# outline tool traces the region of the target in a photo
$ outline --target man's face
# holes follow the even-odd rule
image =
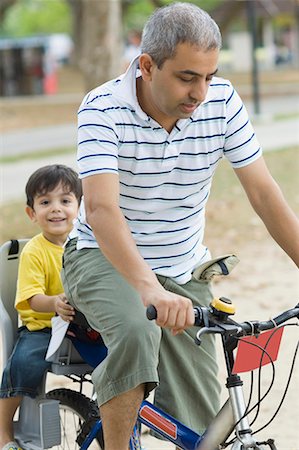
[[[188,43],[183,43],[178,45],[176,53],[174,58],[166,60],[160,70],[147,54],[151,61],[147,87],[147,105],[149,108],[148,113],[163,126],[167,129],[174,125],[177,120],[189,118],[195,110],[205,99],[209,85],[213,76],[217,71],[217,67],[219,50],[203,51],[197,47],[193,46]]]

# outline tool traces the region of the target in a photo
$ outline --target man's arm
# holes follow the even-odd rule
[[[243,168],[235,169],[237,175],[244,188],[252,206],[264,223],[270,234],[280,246],[290,257],[299,268],[299,221],[295,214],[288,205],[279,187],[272,177],[267,167],[263,158],[261,157],[253,163]]]
[[[140,294],[145,307],[152,303],[156,308],[158,312],[157,324],[164,327],[172,328],[175,334],[190,326],[194,323],[194,315],[191,300],[167,291],[162,287],[154,273],[144,260],[140,254],[119,205],[119,179],[117,175],[108,173],[88,177],[83,180],[83,190],[87,222],[92,228],[102,252],[116,269]]]

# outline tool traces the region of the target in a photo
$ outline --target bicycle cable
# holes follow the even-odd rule
[[[271,357],[268,352],[264,348],[259,345],[252,342],[246,341],[245,341],[240,338],[241,341],[245,343],[252,346],[257,348],[262,351],[262,355],[265,355],[264,354],[268,357],[272,367],[272,378],[270,384],[270,385],[265,393],[261,399],[260,399],[249,409],[249,401],[245,409],[244,413],[240,419],[234,424],[233,429],[234,430],[238,424],[242,421],[242,419],[252,412],[255,408],[259,406],[259,405],[269,393],[272,388],[274,382],[275,376],[275,370],[274,363]],[[236,441],[237,437],[235,436],[234,438],[229,441],[224,443],[225,447],[226,447],[232,444]],[[253,371],[251,371],[251,385],[250,392],[252,391],[253,385]],[[249,400],[251,401],[251,396]],[[264,357],[262,356],[261,360]]]
[[[250,414],[253,410],[257,408],[257,411],[254,418],[250,424],[250,426],[256,421],[259,414],[261,401],[262,402],[270,392],[273,386],[275,378],[275,368],[274,363],[271,357],[265,349],[269,343],[271,339],[277,330],[282,327],[291,326],[298,326],[297,322],[290,324],[285,324],[281,326],[276,328],[270,336],[264,348],[255,343],[246,341],[241,341],[243,342],[256,347],[260,349],[262,353],[259,369],[258,386],[258,399],[256,403],[249,409],[252,397],[253,383],[253,371],[251,371],[251,381],[250,386],[249,399],[245,411],[243,415],[234,425],[234,429],[246,415]],[[264,395],[260,398],[261,386],[261,382],[262,362],[264,355],[268,356],[270,362],[272,367],[272,378],[269,386]],[[295,349],[295,350],[289,375],[285,389],[281,400],[275,412],[269,421],[264,425],[257,430],[251,434],[255,434],[261,431],[267,427],[274,419],[277,415],[285,399],[287,392],[289,388],[291,379],[293,374],[296,359],[299,348],[299,339]],[[237,437],[235,437],[228,442],[224,443],[225,447],[232,444],[236,441]]]
[[[299,339],[298,341],[295,350],[290,370],[289,376],[287,380],[287,383],[280,402],[275,412],[271,418],[268,422],[253,433],[254,434],[255,434],[261,431],[267,427],[274,419],[276,417],[282,406],[288,391],[290,384],[292,376],[293,376],[295,364],[299,348]]]
[[[260,411],[260,407],[261,403],[270,392],[273,386],[275,379],[275,370],[274,365],[272,365],[273,370],[272,375],[272,379],[270,385],[262,399],[261,396],[261,391],[262,383],[261,385],[262,377],[262,363],[264,355],[263,351],[260,361],[258,375],[258,390],[256,408],[255,416],[254,417],[250,423],[250,427],[254,424],[258,417]],[[279,327],[275,327],[275,328],[272,332],[267,341],[264,348],[265,349],[267,348],[271,340],[275,334],[279,329],[284,327],[285,326],[281,326]],[[271,362],[273,363],[273,361],[271,357]]]

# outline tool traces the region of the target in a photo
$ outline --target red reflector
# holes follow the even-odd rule
[[[177,426],[169,420],[163,417],[158,413],[149,407],[148,406],[144,406],[140,409],[139,414],[140,416],[152,424],[159,430],[160,430],[169,436],[175,439],[177,438]]]
[[[272,361],[276,361],[277,358],[283,331],[283,327],[271,330],[264,332],[257,336],[250,336],[242,338],[239,341],[234,365],[232,373],[235,374],[237,373],[251,371],[269,363]],[[265,353],[261,349],[265,349],[269,356]],[[260,347],[256,347],[257,344]]]

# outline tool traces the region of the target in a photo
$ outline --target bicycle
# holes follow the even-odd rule
[[[261,331],[273,329],[275,334],[286,321],[293,318],[299,318],[299,303],[295,308],[286,311],[273,319],[263,322],[257,321],[238,323],[231,319],[234,309],[229,299],[213,300],[209,308],[195,308],[195,326],[199,327],[196,344],[200,345],[202,336],[207,333],[220,334],[228,373],[227,383],[229,390],[229,399],[203,435],[198,434],[146,401],[142,403],[130,443],[130,450],[140,450],[140,424],[144,424],[165,439],[186,450],[212,450],[225,448],[227,441],[234,450],[249,449],[276,449],[274,441],[270,439],[266,441],[256,441],[248,420],[248,413],[255,408],[246,406],[244,399],[241,378],[233,372],[234,360],[234,350],[243,336],[258,335]],[[46,393],[46,376],[40,391],[40,396],[36,399],[25,398],[21,405],[19,417],[15,424],[16,436],[24,450],[42,450],[50,448],[59,449],[84,450],[93,448],[104,449],[104,443],[99,412],[95,398],[83,395],[83,387],[91,381],[89,375],[93,369],[83,361],[81,357],[75,350],[70,340],[65,340],[51,369],[54,374],[67,376],[73,382],[79,383],[79,391],[62,387]],[[17,312],[13,309],[19,255],[26,240],[16,240],[3,244],[0,249],[0,329],[3,347],[2,356],[4,364],[13,348],[17,327]],[[151,308],[147,313],[150,319],[154,319],[155,313]],[[268,353],[265,348],[260,355],[261,362]],[[298,350],[297,344],[292,367]],[[234,431],[236,436],[229,438]],[[289,382],[293,370],[291,368]]]
[[[277,450],[274,440],[270,438],[266,440],[256,440],[247,415],[255,409],[266,396],[269,390],[258,400],[257,404],[252,407],[245,403],[241,378],[234,370],[235,359],[234,353],[239,341],[245,342],[249,345],[253,345],[260,350],[260,370],[266,359],[273,365],[272,357],[267,349],[275,334],[285,326],[285,322],[294,318],[299,319],[299,303],[292,309],[285,311],[276,317],[267,321],[248,321],[240,323],[234,321],[231,317],[234,313],[234,307],[230,300],[225,298],[214,299],[209,307],[198,307],[194,308],[195,318],[195,326],[200,328],[196,336],[196,344],[200,346],[203,335],[211,333],[220,334],[222,341],[222,346],[225,358],[227,373],[227,380],[226,385],[229,392],[229,398],[203,435],[198,434],[147,401],[142,402],[138,415],[138,420],[130,440],[130,450],[140,450],[141,446],[139,437],[140,431],[140,423],[145,425],[166,440],[185,450],[210,450],[223,449],[230,445],[232,450],[261,450],[266,449]],[[103,442],[101,421],[100,417],[92,416],[84,425],[77,439],[81,450],[87,450],[94,439]],[[274,330],[267,339],[266,345],[261,346],[256,343],[249,343],[243,340],[245,336],[257,336],[267,330]],[[298,341],[296,348],[284,398],[291,378],[299,345]],[[156,319],[156,310],[150,306],[147,310],[147,317],[151,320]],[[272,416],[275,417],[283,402]]]

